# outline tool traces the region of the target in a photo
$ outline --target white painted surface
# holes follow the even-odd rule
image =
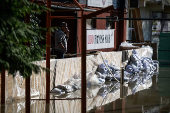
[[[112,5],[113,5],[112,0],[87,0],[87,6],[100,7],[106,7]]]
[[[87,41],[87,50],[99,49],[108,48],[114,48],[114,29],[110,29],[106,30],[87,30],[87,34],[86,36],[87,38],[86,37]]]

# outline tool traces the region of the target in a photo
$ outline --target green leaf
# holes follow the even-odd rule
[[[41,40],[45,39],[45,35],[43,38],[42,34],[45,32],[45,28],[41,28],[39,25],[40,21],[37,15],[38,14],[40,14],[41,10],[45,10],[45,11],[49,10],[47,8],[30,2],[26,0],[19,0],[21,1],[16,0],[12,0],[12,2],[8,0],[3,0],[0,5],[1,9],[2,9],[0,15],[0,44],[0,68],[4,67],[8,72],[14,75],[18,71],[20,72],[21,76],[26,77],[30,76],[33,72],[40,72],[40,69],[46,69],[44,68],[34,64],[33,62],[39,60],[41,60],[41,58],[44,53],[45,49],[45,45],[41,46],[38,43],[39,40]],[[28,23],[24,23],[26,13],[31,15],[31,23],[27,24]],[[31,47],[29,47],[24,43],[27,42],[31,43]]]

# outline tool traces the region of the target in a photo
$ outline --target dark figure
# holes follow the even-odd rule
[[[61,26],[61,29],[57,29],[55,32],[55,37],[54,35],[55,43],[55,55],[57,55],[57,59],[61,59],[64,58],[64,55],[67,51],[67,42],[69,38],[69,30],[67,26],[67,23],[63,22],[62,22],[60,26]]]

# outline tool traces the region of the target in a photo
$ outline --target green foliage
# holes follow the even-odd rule
[[[38,26],[39,21],[37,17],[34,15],[40,14],[42,10],[47,12],[47,8],[37,5],[26,0],[2,0],[0,6],[1,11],[0,16],[0,72],[3,66],[9,73],[14,74],[18,71],[20,72],[21,76],[26,77],[30,76],[32,73],[32,71],[37,72],[35,73],[39,72],[42,67],[38,66],[33,63],[35,61],[41,60],[42,55],[45,54],[45,44],[44,46],[40,46],[37,41],[40,40],[44,40],[44,37],[42,36],[42,32],[47,32],[42,28]],[[26,13],[31,15],[31,23],[28,24],[24,22],[24,20]],[[26,42],[31,44],[30,48],[25,44]]]

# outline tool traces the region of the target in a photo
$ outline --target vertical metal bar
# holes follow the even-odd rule
[[[2,67],[1,78],[1,105],[4,104],[5,106],[5,71],[4,67]]]
[[[51,28],[50,30],[51,24],[51,18],[50,20],[51,15],[51,11],[47,11],[46,18],[46,26],[47,30],[46,35],[46,68],[50,69],[50,55],[51,53],[50,54],[51,40]],[[50,93],[49,95],[50,91],[50,72],[48,71],[46,71],[46,103],[49,103]],[[47,0],[47,8],[51,9],[51,0]]]
[[[25,85],[25,99],[26,97],[25,102],[26,100],[25,105],[26,103],[25,107],[25,111],[26,113],[30,113],[30,75],[29,77],[25,79],[26,84]]]
[[[45,105],[46,109],[45,107],[45,113],[50,113],[50,111],[49,108],[50,110],[49,106],[50,108],[49,103],[46,103],[46,107]],[[55,109],[54,108],[54,110],[55,110]],[[54,113],[55,113],[55,112],[54,111]]]
[[[121,79],[120,83],[123,84],[124,82],[124,67],[122,65],[121,70]]]
[[[82,83],[81,88],[81,99],[82,97],[81,104],[81,113],[86,113],[86,19],[84,15],[83,14],[83,10],[81,16],[82,17],[81,22],[81,85]]]
[[[124,98],[123,97],[123,84],[120,84],[120,99]]]
[[[29,77],[25,79],[25,109],[26,107],[25,111],[26,113],[30,113],[30,76],[27,76]],[[26,13],[25,19],[25,23],[30,23],[30,15]],[[30,46],[30,43],[26,42],[25,41],[25,45]]]
[[[126,113],[126,97],[123,97],[122,104],[122,113]]]

